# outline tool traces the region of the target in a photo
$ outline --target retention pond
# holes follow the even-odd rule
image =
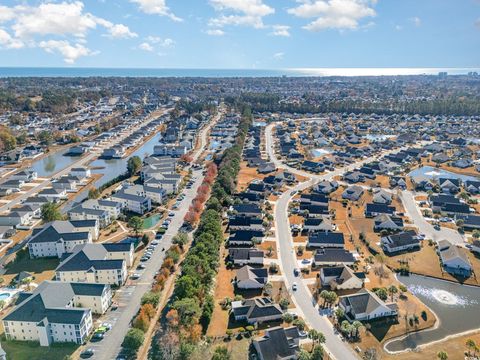
[[[440,341],[446,337],[480,328],[480,288],[418,275],[411,275],[407,276],[398,276],[398,280],[403,283],[406,287],[436,314],[438,322],[434,328],[428,329],[407,335],[406,337],[392,340],[386,343],[385,349],[391,352],[398,352],[410,349],[433,342]]]

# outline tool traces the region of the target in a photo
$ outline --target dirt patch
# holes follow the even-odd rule
[[[215,301],[215,305],[211,320],[207,332],[207,336],[217,337],[220,336],[224,336],[228,327],[229,319],[229,314],[228,310],[223,310],[219,302],[228,297],[228,298],[232,299],[235,297],[233,284],[231,282],[235,275],[235,271],[226,268],[224,261],[222,261],[216,278],[215,291],[214,295]],[[221,260],[227,255],[226,249],[222,247],[222,253]]]

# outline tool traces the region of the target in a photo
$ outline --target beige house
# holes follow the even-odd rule
[[[17,305],[3,320],[6,338],[10,340],[29,341],[38,341],[41,346],[47,346],[59,342],[69,342],[79,344],[84,344],[92,329],[92,313],[103,314],[110,306],[112,294],[109,285],[101,284],[68,283],[53,281],[43,281],[32,293],[21,293],[17,301]]]

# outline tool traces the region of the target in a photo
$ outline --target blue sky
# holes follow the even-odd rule
[[[184,68],[248,68],[373,67],[480,67],[480,0],[145,0],[23,1],[1,0],[0,5],[0,66],[44,66]]]

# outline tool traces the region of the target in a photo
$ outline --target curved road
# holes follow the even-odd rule
[[[341,340],[339,336],[335,334],[331,322],[324,316],[320,314],[318,306],[314,300],[308,288],[299,277],[295,277],[293,272],[297,265],[297,259],[294,250],[294,244],[291,234],[288,216],[288,205],[295,193],[306,189],[321,181],[328,180],[332,180],[336,176],[341,175],[354,168],[377,159],[380,155],[367,158],[349,165],[321,175],[313,174],[293,168],[285,164],[276,157],[274,144],[272,134],[272,129],[275,123],[267,125],[265,132],[265,139],[266,149],[269,157],[276,167],[307,178],[308,180],[297,185],[283,193],[278,199],[275,206],[275,226],[280,262],[283,272],[287,288],[291,288],[293,282],[297,283],[297,291],[291,293],[292,298],[308,324],[325,335],[326,339],[326,347],[331,356],[338,360],[353,360],[359,358],[349,345]],[[383,155],[403,149],[403,148],[386,151]]]

